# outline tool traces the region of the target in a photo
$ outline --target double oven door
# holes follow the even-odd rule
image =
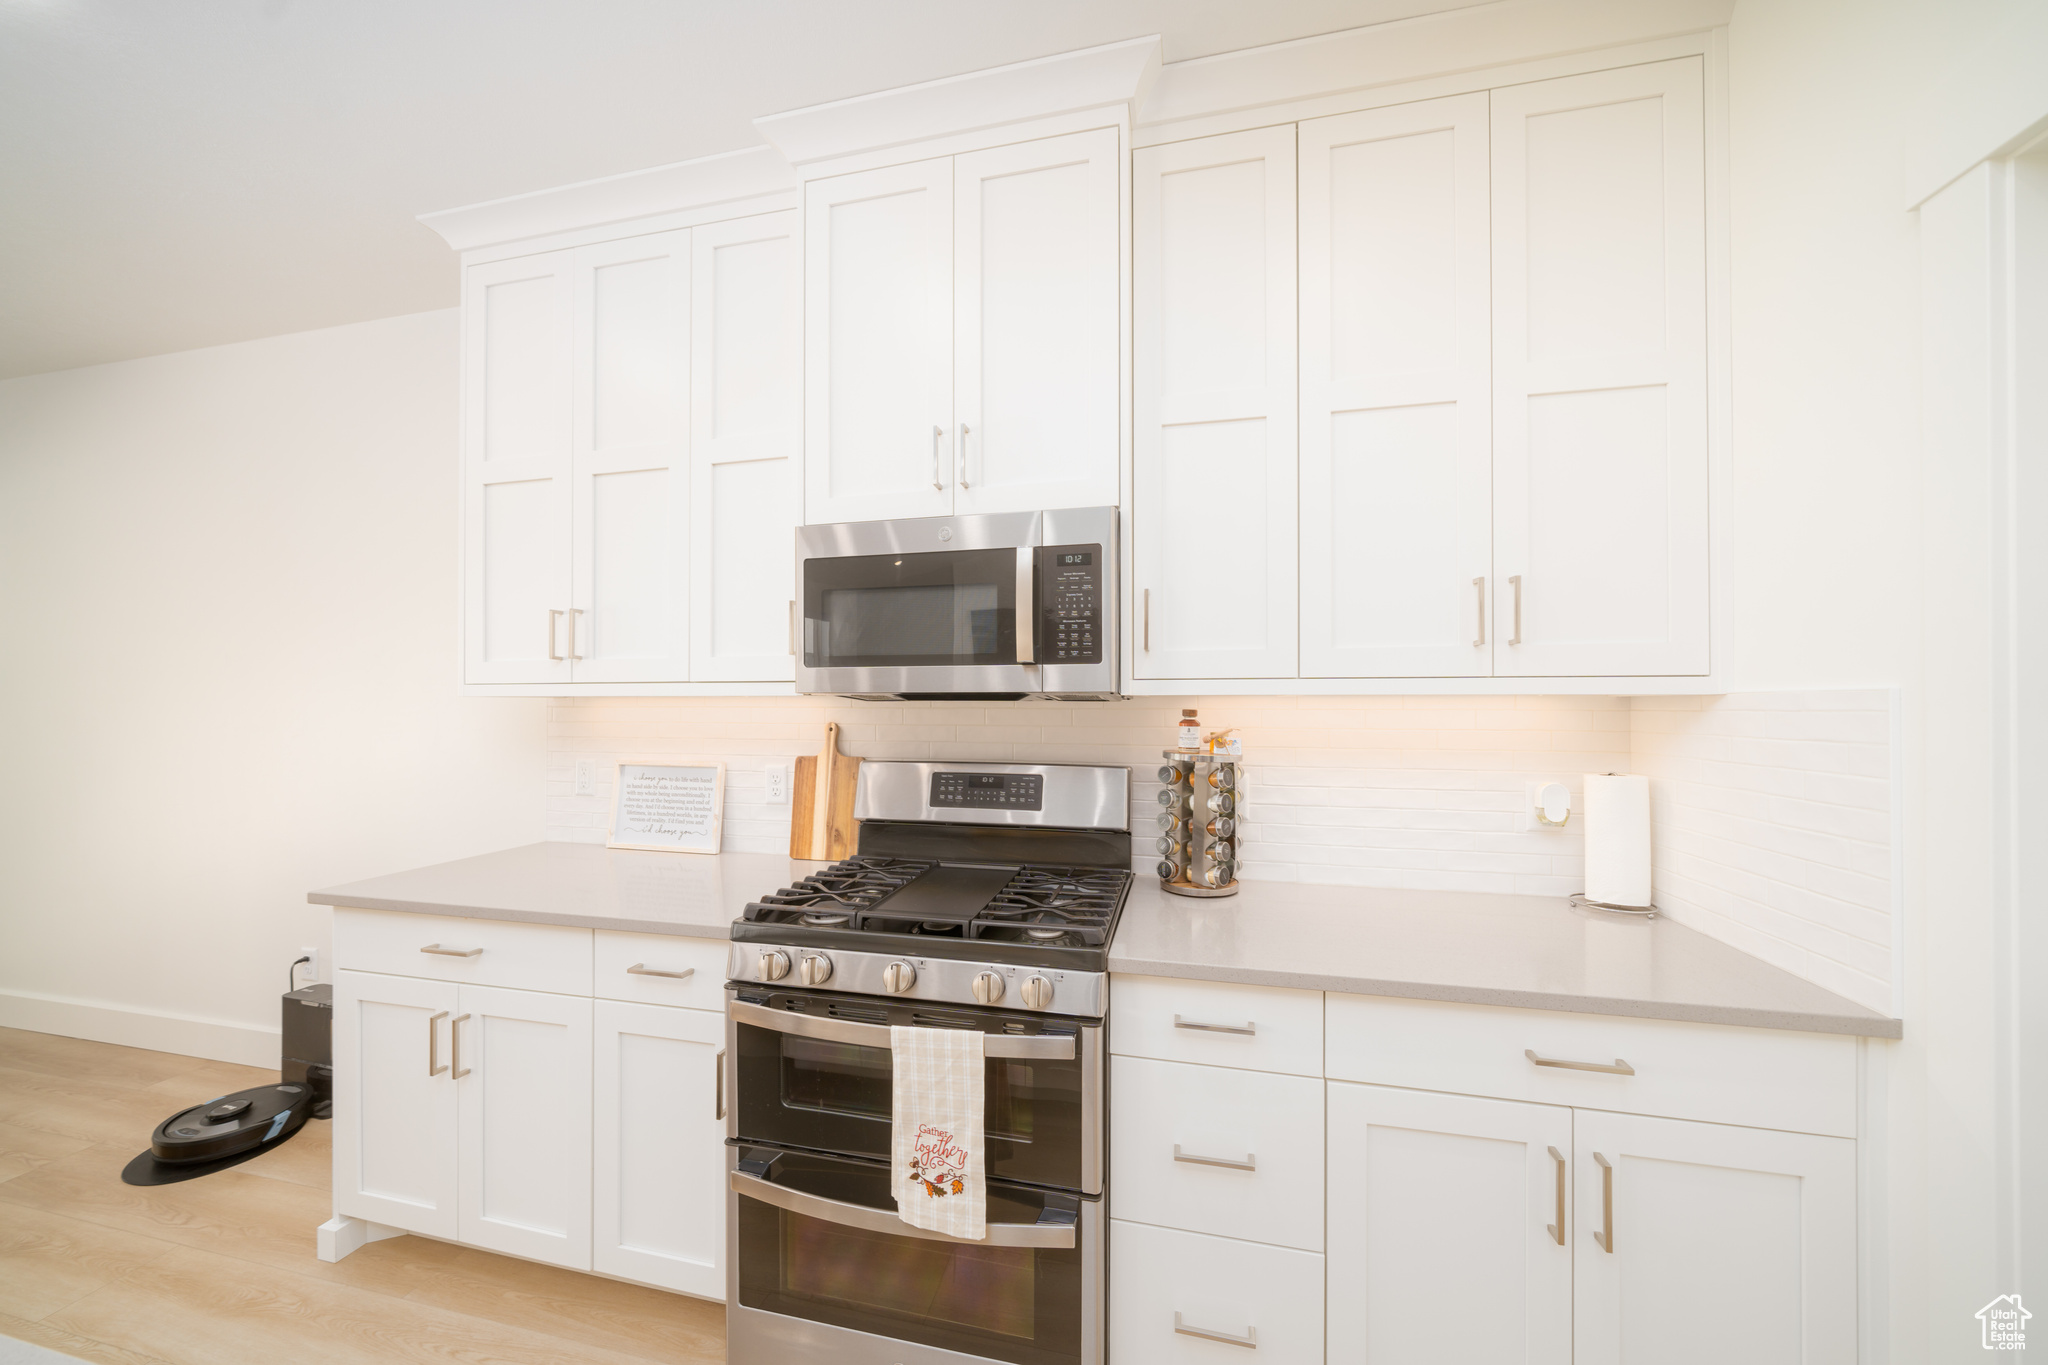
[[[806,526],[797,530],[797,580],[801,596],[796,680],[798,692],[868,695],[1113,695],[1118,691],[1115,620],[1118,512],[1114,507]]]
[[[1045,1015],[935,1007],[798,992],[741,991],[728,987],[729,1360],[740,1365],[818,1358],[858,1365],[934,1365],[993,1360],[1015,1365],[1098,1365],[1103,1339],[1102,1035],[1097,1023]],[[986,1034],[987,1238],[972,1242],[912,1228],[899,1219],[890,1181],[891,1023],[978,1028]]]

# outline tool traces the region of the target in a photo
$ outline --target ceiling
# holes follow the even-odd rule
[[[1466,5],[1468,0],[570,0],[0,0],[0,379],[450,306],[458,299],[455,257],[416,215],[759,143],[749,121],[764,114],[1156,32],[1169,62]]]

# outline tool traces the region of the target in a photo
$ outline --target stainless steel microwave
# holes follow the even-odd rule
[[[898,699],[1012,699],[1029,696],[1100,700],[1118,696],[1118,509],[1111,507],[812,525],[797,532],[796,577],[800,593],[796,683],[799,693]]]

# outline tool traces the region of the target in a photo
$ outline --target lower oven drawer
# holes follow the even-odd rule
[[[1111,1223],[1111,1282],[1115,1287],[1116,1309],[1111,1321],[1110,1360],[1119,1365],[1207,1365],[1241,1356],[1260,1365],[1321,1365],[1324,1360],[1324,1259],[1321,1255],[1233,1239],[1165,1229],[1118,1219]]]
[[[987,1193],[988,1239],[970,1242],[911,1228],[897,1218],[886,1165],[745,1147],[733,1149],[729,1171],[728,1354],[730,1365],[780,1365],[802,1358],[856,1365],[981,1360],[1017,1365],[1099,1365],[1102,1359],[1102,1220],[1099,1202],[990,1182]]]

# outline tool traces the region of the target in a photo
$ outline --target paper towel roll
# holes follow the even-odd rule
[[[1601,904],[1641,908],[1652,904],[1651,834],[1648,779],[1642,775],[1584,775],[1584,794],[1586,898]]]

